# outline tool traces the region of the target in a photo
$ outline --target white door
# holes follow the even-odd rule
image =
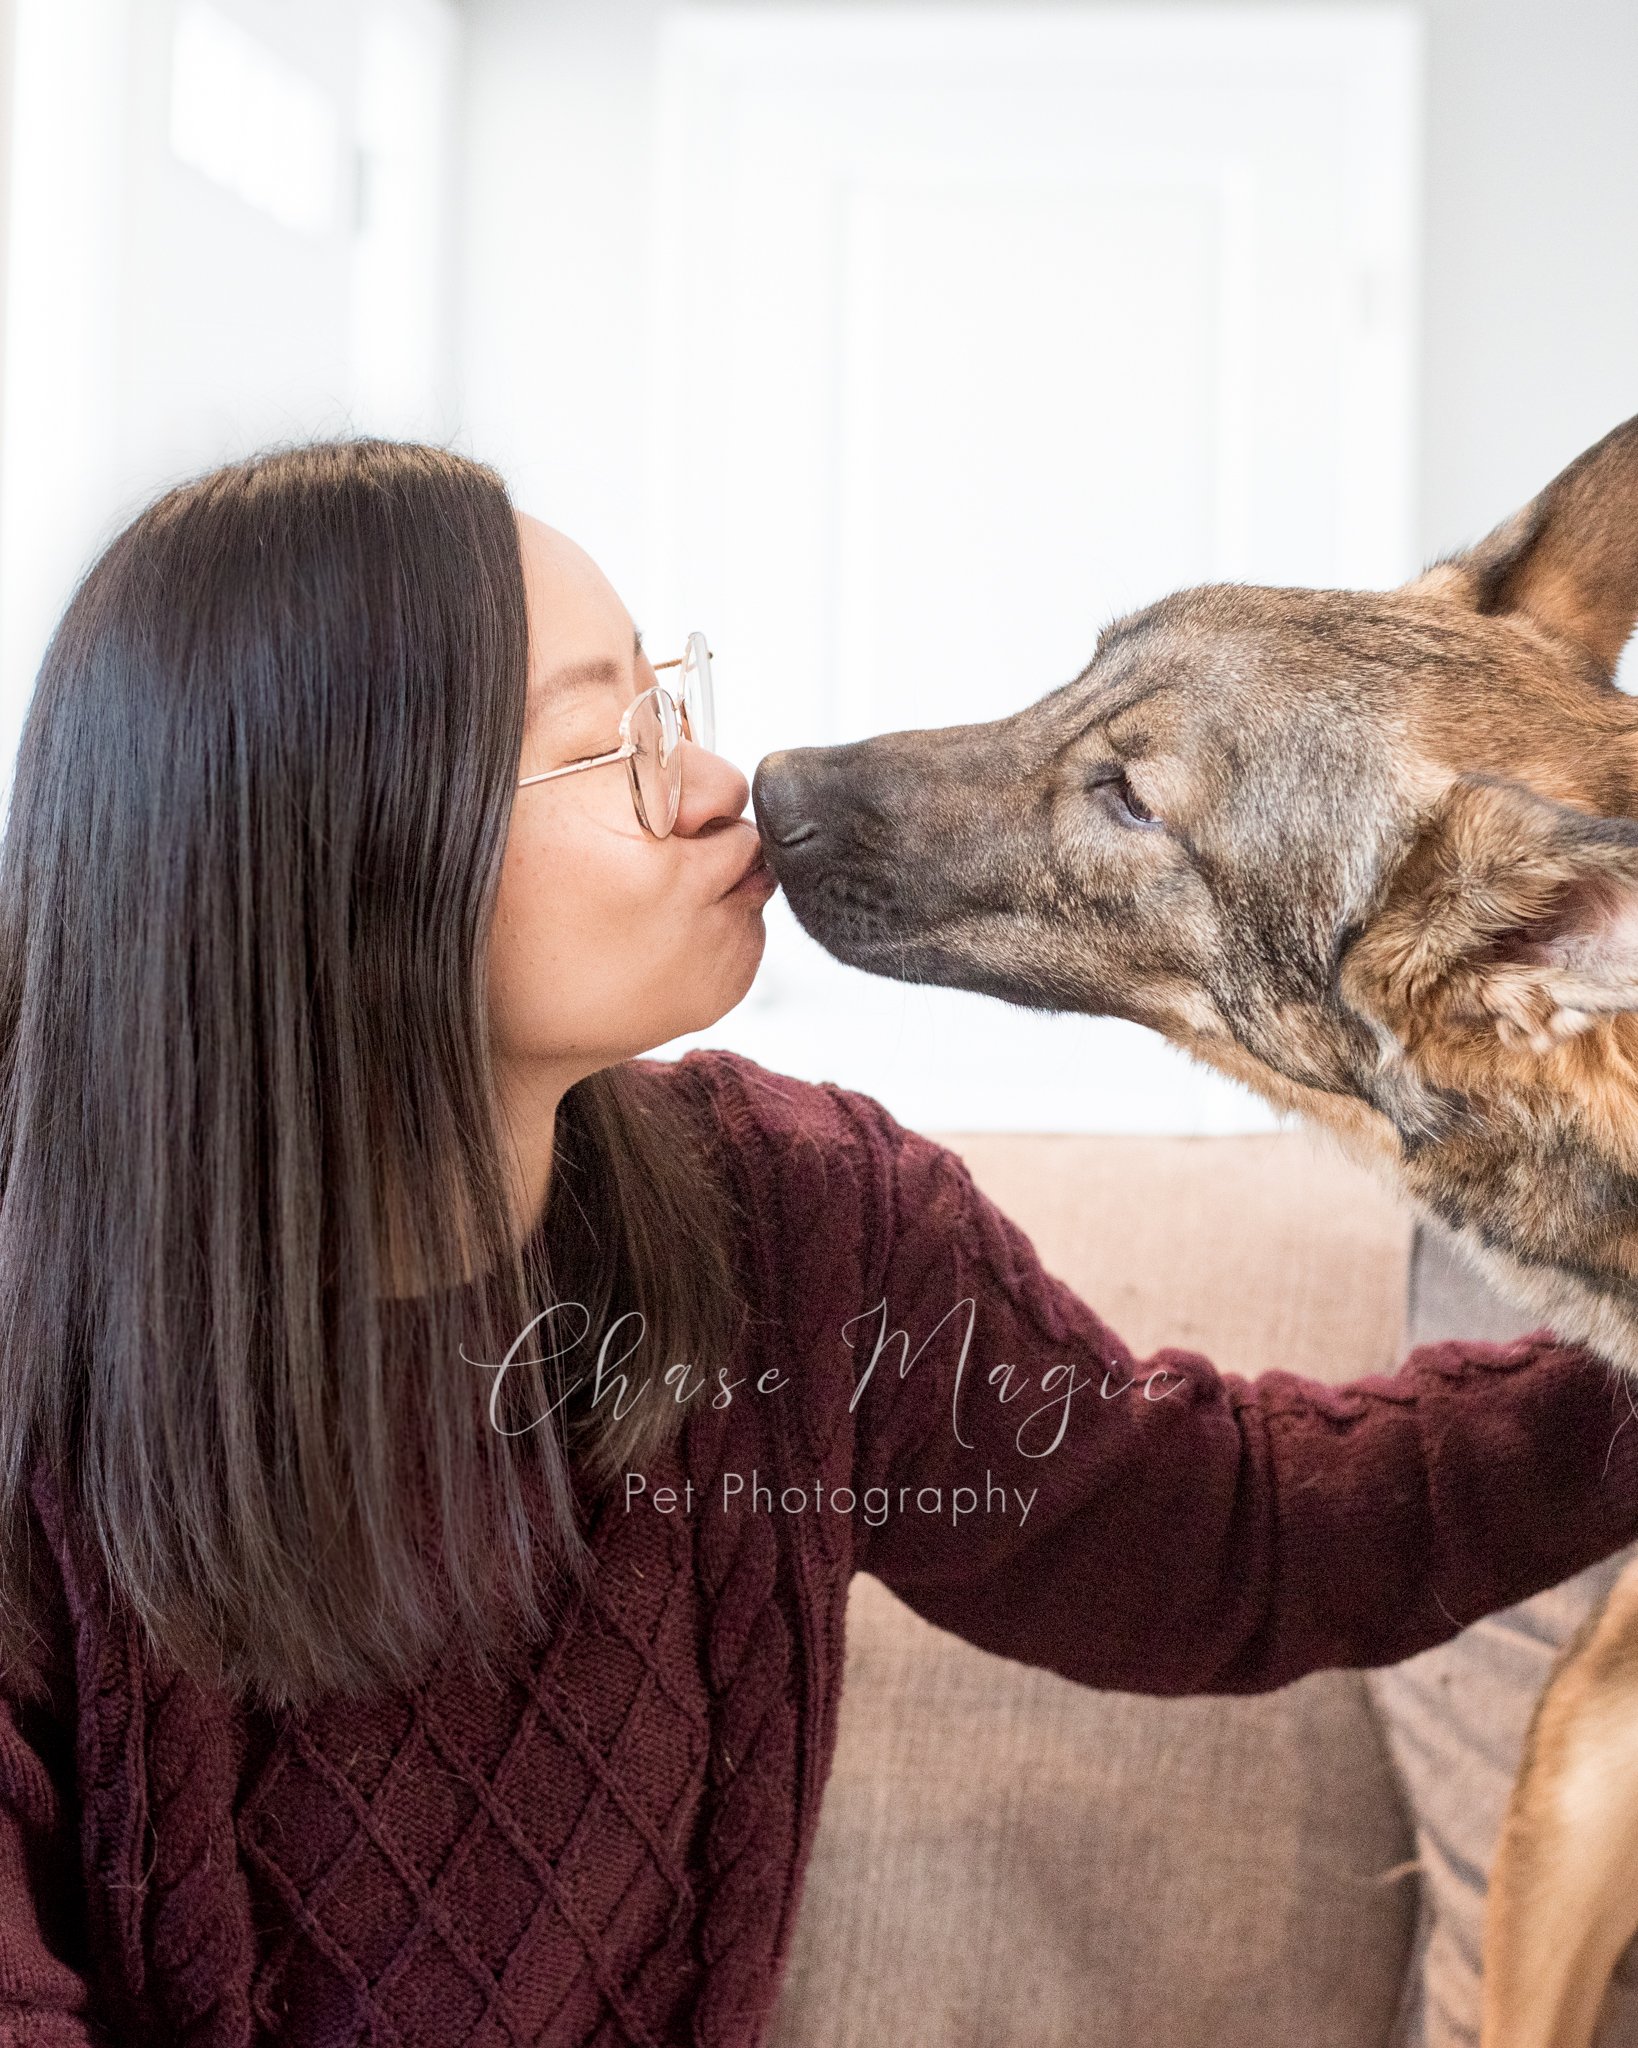
[[[866,7],[790,10],[723,5],[676,9],[664,22],[659,73],[647,618],[708,627],[718,660],[721,746],[748,769],[772,748],[1001,715],[1077,673],[1107,618],[1180,585],[1210,579],[1381,585],[1411,572],[1411,307],[1419,40],[1409,11]],[[1126,1023],[1027,1014],[977,996],[879,981],[830,961],[774,899],[760,982],[740,1009],[702,1035],[787,1071],[865,1088],[921,1128],[1227,1129],[1269,1124],[1261,1106]]]

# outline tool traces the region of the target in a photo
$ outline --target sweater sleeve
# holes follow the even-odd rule
[[[1511,1344],[1441,1343],[1415,1349],[1398,1371],[1334,1386],[1278,1368],[1249,1380],[1179,1348],[1138,1359],[1067,1284],[1046,1272],[1025,1234],[979,1190],[957,1154],[901,1126],[871,1097],[837,1091],[862,1128],[880,1210],[860,1309],[843,1330],[853,1381],[856,1567],[875,1574],[922,1616],[983,1648],[1104,1688],[1156,1695],[1264,1692],[1319,1668],[1385,1666],[1451,1637],[1471,1621],[1572,1576],[1638,1537],[1638,1389],[1602,1358],[1539,1333]]]
[[[72,1913],[72,1891],[77,1865],[73,1802],[59,1782],[68,1765],[52,1718],[35,1702],[0,1698],[0,2040],[9,2048],[111,2048],[111,2037],[92,2019],[90,1995],[84,1979],[59,1953],[65,1925]]]

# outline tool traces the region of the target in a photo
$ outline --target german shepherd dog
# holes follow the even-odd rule
[[[1019,1006],[1132,1019],[1334,1135],[1454,1230],[1480,1268],[1542,1320],[1638,1377],[1638,704],[1612,677],[1638,614],[1638,417],[1603,438],[1479,544],[1389,593],[1209,585],[1175,594],[1106,628],[1082,673],[1026,708],[994,721],[772,753],[756,769],[752,796],[766,854],[802,927],[838,959],[883,976],[981,991]],[[1561,1658],[1536,1713],[1492,1876],[1484,1942],[1483,2048],[1587,2048],[1612,1967],[1638,1927],[1638,1567],[1632,1568]]]

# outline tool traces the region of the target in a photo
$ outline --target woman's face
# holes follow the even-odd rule
[[[657,840],[638,824],[624,760],[516,790],[491,938],[488,991],[494,1048],[504,1075],[556,1095],[587,1074],[715,1022],[741,1000],[753,981],[765,943],[762,911],[772,885],[760,880],[735,891],[759,844],[744,774],[724,758],[684,739],[680,801],[673,832]],[[519,518],[530,636],[528,705],[520,777],[616,748],[620,718],[633,698],[657,679],[625,607],[591,559],[568,538],[527,515]]]

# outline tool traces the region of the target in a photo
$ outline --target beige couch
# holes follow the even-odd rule
[[[1098,1692],[981,1652],[926,1623],[862,1574],[850,1598],[847,1678],[837,1752],[772,2042],[779,2048],[1296,2048],[1458,2048],[1470,2042],[1483,1876],[1528,1708],[1561,1642],[1597,1591],[1574,1582],[1551,1601],[1386,1675],[1330,1671],[1256,1698],[1165,1700]],[[1409,1343],[1445,1334],[1505,1337],[1531,1325],[1483,1289],[1369,1177],[1305,1134],[1200,1139],[944,1136],[1042,1254],[1139,1352],[1184,1343],[1247,1375],[1278,1365],[1336,1382],[1397,1367]],[[1598,2048],[1638,2042],[1638,1994],[1616,2014],[1614,1992]]]

